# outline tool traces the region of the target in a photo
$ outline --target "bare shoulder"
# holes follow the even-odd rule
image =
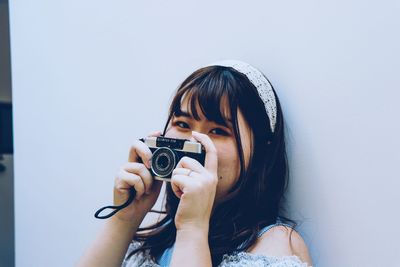
[[[309,265],[312,265],[312,261],[307,247],[303,239],[300,234],[291,228],[280,225],[273,227],[263,234],[256,242],[248,251],[249,253],[280,257],[283,256],[295,255],[299,257],[301,261],[305,262]]]

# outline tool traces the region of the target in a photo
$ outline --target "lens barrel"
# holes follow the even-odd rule
[[[174,169],[177,163],[177,156],[173,150],[167,147],[161,147],[154,151],[151,162],[151,169],[155,175],[156,175],[162,178],[165,177],[171,177],[172,172]]]

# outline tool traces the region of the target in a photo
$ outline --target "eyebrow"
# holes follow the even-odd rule
[[[175,112],[175,116],[181,116],[186,117],[192,119],[194,119],[192,115],[189,113],[185,111],[182,110],[180,111]],[[225,119],[227,121],[232,125],[232,122],[230,118],[225,118],[224,116],[224,121]],[[216,123],[229,128],[228,125],[226,125],[225,121],[221,124],[216,122]]]

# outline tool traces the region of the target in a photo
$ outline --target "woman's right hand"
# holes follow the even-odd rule
[[[140,218],[143,219],[146,214],[154,205],[159,195],[162,184],[163,181],[155,180],[149,171],[150,167],[150,161],[152,154],[148,146],[139,140],[138,140],[130,147],[128,162],[121,167],[115,178],[114,193],[114,205],[120,205],[126,202],[129,196],[129,192],[132,187],[136,190],[136,195],[134,201],[127,207],[117,212],[114,216],[123,221],[132,222],[136,219]],[[161,135],[161,132],[154,132],[149,135],[156,137]]]

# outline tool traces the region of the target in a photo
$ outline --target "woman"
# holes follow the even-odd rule
[[[283,199],[288,183],[288,174],[284,133],[284,121],[279,101],[270,83],[262,73],[247,63],[230,60],[211,64],[192,73],[179,87],[170,107],[169,117],[163,132],[163,136],[200,142],[205,147],[206,155],[204,166],[192,158],[184,157],[179,161],[166,188],[165,218],[148,228],[137,228],[153,206],[160,192],[162,182],[154,179],[149,171],[152,152],[143,142],[137,141],[131,148],[128,163],[123,166],[115,179],[114,201],[117,205],[125,202],[132,187],[137,191],[134,201],[108,221],[98,239],[82,259],[79,266],[166,266],[307,266],[312,264],[307,248],[302,238],[293,228],[297,225],[283,215]],[[151,136],[160,136],[159,131]]]

